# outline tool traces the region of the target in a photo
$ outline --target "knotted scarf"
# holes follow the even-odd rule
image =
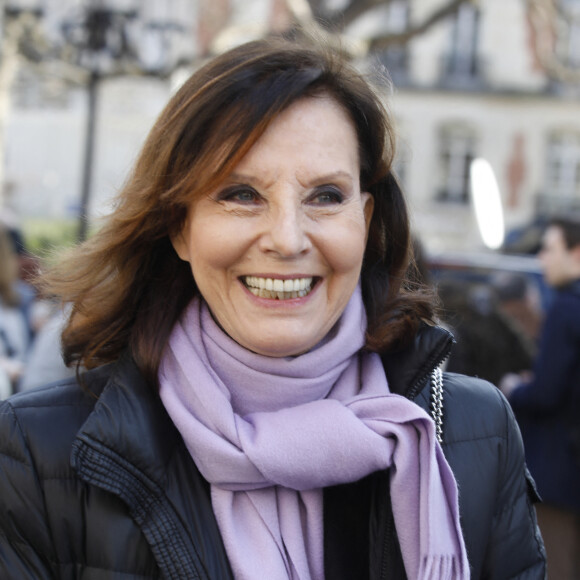
[[[389,469],[394,518],[408,579],[462,580],[470,576],[458,515],[457,488],[451,471],[436,440],[433,422],[423,410],[404,397],[389,393],[386,377],[379,355],[363,352],[366,319],[360,288],[356,289],[338,323],[324,341],[312,350],[297,357],[273,358],[256,354],[240,346],[220,329],[202,299],[194,298],[174,328],[160,368],[160,397],[201,473],[211,485],[212,506],[236,580],[301,580],[324,579],[322,489],[327,486],[356,481],[375,471]]]

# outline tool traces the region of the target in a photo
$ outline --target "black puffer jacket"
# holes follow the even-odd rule
[[[156,394],[146,385],[129,357],[86,374],[86,392],[73,381],[17,395],[0,405],[0,577],[7,580],[76,579],[88,580],[201,579],[223,580],[232,577],[211,506],[208,485],[200,475]],[[474,579],[544,579],[544,553],[531,504],[534,494],[530,480],[526,478],[521,440],[509,407],[497,389],[485,382],[456,375],[445,375],[444,398],[444,451],[459,483],[462,525]],[[390,579],[405,578],[389,503],[388,474],[381,471],[356,483],[325,489],[325,554],[326,576],[329,580]],[[429,374],[447,354],[452,339],[445,331],[427,327],[418,335],[414,349],[384,359],[391,388],[414,398],[421,407],[429,407]]]

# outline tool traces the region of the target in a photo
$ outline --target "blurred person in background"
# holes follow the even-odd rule
[[[0,379],[1,397],[6,399],[15,389],[22,373],[29,343],[29,335],[28,326],[22,308],[21,296],[18,290],[18,261],[9,232],[4,226],[0,224]]]
[[[17,302],[26,323],[27,335],[27,346],[25,357],[19,357],[17,379],[12,385],[12,390],[17,392],[25,390],[74,375],[74,370],[67,367],[62,359],[60,335],[67,315],[55,300],[41,295],[36,286],[40,269],[40,259],[28,250],[22,231],[12,212],[4,210],[0,212],[0,220],[11,242],[16,264],[11,267],[18,273],[11,286],[17,296]]]
[[[509,400],[522,429],[529,468],[536,481],[543,503],[538,506],[538,519],[546,545],[550,578],[561,580],[580,579],[580,220],[567,218],[554,218],[545,230],[539,255],[546,283],[553,288],[554,292],[542,326],[538,351],[532,372],[505,375],[499,385]]]
[[[47,291],[72,307],[62,333],[66,361],[89,369],[79,377],[15,395],[0,405],[0,577],[8,579],[145,578],[235,580],[389,580],[544,579],[545,558],[518,428],[504,395],[486,381],[441,372],[440,365],[452,347],[452,335],[435,325],[432,293],[405,278],[410,259],[410,223],[404,196],[391,171],[395,138],[392,120],[375,89],[335,48],[271,39],[249,43],[222,54],[194,73],[172,98],[150,132],[131,175],[104,225],[46,276]]]
[[[518,272],[501,271],[491,275],[490,284],[497,294],[499,310],[507,318],[514,329],[520,336],[525,349],[532,361],[537,353],[537,344],[539,337],[542,315],[542,295],[539,282],[535,276]],[[525,368],[529,368],[529,363]]]
[[[19,295],[19,306],[23,313],[27,324],[29,339],[33,338],[36,331],[40,326],[42,322],[35,313],[38,303],[38,294],[34,284],[34,280],[37,276],[39,271],[39,262],[38,258],[28,251],[21,228],[16,219],[10,211],[4,210],[0,212],[0,222],[7,232],[12,244],[14,252],[16,256],[17,266],[16,289]]]
[[[496,384],[507,373],[528,369],[533,359],[529,342],[510,316],[503,311],[500,295],[492,283],[455,278],[447,278],[438,282],[437,289],[442,303],[441,318],[455,337],[457,343],[448,359],[446,369],[451,372],[456,372],[482,378]]]
[[[44,322],[37,330],[31,343],[24,367],[16,389],[18,392],[41,386],[58,380],[67,378],[75,375],[75,369],[66,365],[63,359],[61,344],[61,334],[68,317],[68,310],[60,308],[56,303],[51,305],[49,300],[42,300],[46,310],[44,314]]]

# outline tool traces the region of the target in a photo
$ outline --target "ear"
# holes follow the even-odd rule
[[[374,197],[368,192],[362,192],[361,194],[363,206],[363,210],[365,219],[366,231],[368,237],[369,230],[371,221],[374,209]]]
[[[188,262],[190,261],[189,248],[186,239],[185,233],[187,229],[185,224],[179,231],[170,235],[170,240],[174,249],[181,260]]]

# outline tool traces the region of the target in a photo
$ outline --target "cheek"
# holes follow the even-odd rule
[[[364,226],[359,222],[353,222],[347,227],[338,228],[334,231],[332,236],[328,236],[325,241],[325,254],[333,270],[338,273],[353,274],[359,270],[362,265],[362,261],[364,253],[366,240],[366,231]]]
[[[196,279],[205,273],[212,272],[216,274],[220,271],[224,271],[239,257],[240,251],[240,244],[237,244],[233,238],[234,236],[228,234],[231,228],[210,227],[210,224],[198,225],[193,224],[189,241],[189,246],[190,262],[193,273]]]

